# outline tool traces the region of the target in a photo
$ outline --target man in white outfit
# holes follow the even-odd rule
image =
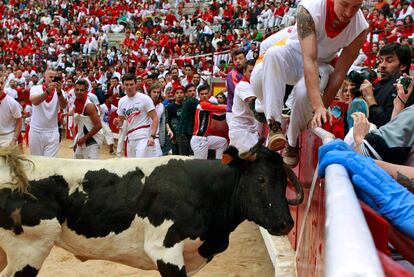
[[[57,155],[59,147],[58,112],[66,107],[67,102],[62,92],[62,78],[53,80],[57,74],[54,70],[50,70],[45,71],[44,84],[33,86],[30,91],[30,99],[32,103],[32,108],[31,127],[29,133],[29,143],[30,153],[34,155],[55,157]]]
[[[109,152],[110,154],[114,154],[114,138],[112,130],[111,131],[109,122],[110,124],[111,115],[115,113],[117,109],[117,107],[116,106],[112,104],[113,98],[109,96],[106,99],[105,103],[104,103],[100,105],[101,115],[100,113],[102,128],[103,134],[105,138],[105,140],[109,147]]]
[[[249,103],[254,100],[255,96],[250,83],[250,77],[254,67],[254,60],[248,60],[245,64],[243,77],[235,87],[232,111],[233,115],[229,125],[229,132],[230,144],[238,149],[240,157],[249,152],[247,151],[257,143],[259,138],[258,129],[258,123],[255,118],[253,112],[249,107]]]
[[[149,96],[137,92],[137,86],[135,76],[136,75],[128,73],[123,76],[123,84],[126,95],[120,99],[117,112],[118,116],[114,123],[121,127],[126,120],[127,122],[127,157],[156,157],[155,141],[158,127],[158,117],[152,100]]]
[[[87,90],[88,84],[86,80],[80,79],[75,84],[75,88],[74,90],[76,98],[74,104],[75,123],[77,121],[77,129],[78,131],[75,140],[75,144],[74,148],[75,152],[74,157],[77,159],[99,159],[99,147],[102,143],[104,138],[102,132],[100,131],[102,127],[98,112],[97,106],[89,99]]]
[[[22,125],[22,109],[20,104],[12,97],[4,92],[5,77],[0,75],[0,147],[5,147],[11,145],[16,145],[18,137],[21,131]]]
[[[297,141],[300,134],[308,125],[312,128],[320,126],[332,118],[325,107],[331,103],[342,83],[349,68],[357,56],[362,45],[366,38],[366,31],[368,24],[360,10],[363,0],[303,0],[299,4],[297,12],[297,23],[285,41],[281,41],[270,47],[258,61],[252,73],[251,82],[254,92],[264,109],[264,113],[269,126],[268,148],[273,151],[278,151],[286,146],[286,139],[280,130],[281,116],[286,84],[294,85],[292,114],[288,134],[288,144],[283,153],[285,163],[293,167],[298,163],[299,150],[297,146]],[[334,68],[330,65],[336,57],[338,52],[342,47],[343,50]],[[321,87],[319,76],[323,79],[328,80],[327,75],[330,75],[326,87]],[[323,97],[320,93],[324,90]]]

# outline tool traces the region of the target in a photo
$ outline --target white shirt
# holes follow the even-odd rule
[[[160,123],[162,115],[164,112],[165,108],[163,104],[162,103],[158,103],[155,107],[156,112],[158,117],[158,125],[156,135],[158,138],[159,136]],[[151,126],[152,124],[152,119],[151,121]]]
[[[147,113],[155,109],[152,99],[148,96],[144,94],[140,93],[136,93],[136,95],[132,97],[125,96],[120,99],[118,106],[117,114],[124,117],[124,119],[128,122],[127,126],[128,136],[129,139],[136,139],[149,138],[150,134],[150,127],[143,128],[137,129],[135,128],[146,126],[151,124],[151,120]],[[133,131],[135,129],[137,130]]]
[[[254,115],[245,100],[250,97],[255,96],[253,90],[249,82],[244,81],[240,81],[235,88],[233,102],[232,114],[232,118],[229,125],[229,129],[232,131],[240,131],[257,132],[257,122],[254,117]]]
[[[16,124],[16,120],[22,116],[22,112],[21,114],[22,109],[21,105],[14,99],[10,96],[6,95],[4,99],[0,101],[0,135],[5,135],[14,132]]]
[[[25,109],[24,107],[24,111],[26,114],[25,120],[24,118],[26,124],[30,124],[32,111],[32,106],[30,105],[26,105]]]
[[[59,108],[58,96],[56,92],[55,92],[50,102],[49,103],[45,100],[38,105],[32,105],[32,109],[31,128],[33,131],[40,132],[50,132],[58,130],[58,116]],[[42,94],[43,90],[42,85],[38,85],[32,87],[30,91],[30,100],[32,101],[33,96]]]
[[[112,113],[116,111],[117,109],[117,107],[112,104],[111,105],[109,110],[107,106],[104,102],[104,104],[101,104],[100,107],[101,112],[100,117],[102,124],[109,125],[110,115]]]
[[[369,27],[369,26],[363,15],[361,10],[358,11],[341,33],[332,38],[328,37],[325,29],[326,13],[327,8],[326,7],[327,0],[304,0],[300,2],[299,6],[303,6],[309,13],[312,17],[315,24],[317,40],[318,54],[318,62],[325,63],[331,62],[335,57],[340,49],[345,47],[352,43],[356,37]],[[295,25],[286,44],[295,51],[301,52],[301,48],[297,32],[297,25]]]
[[[10,96],[14,99],[17,99],[18,98],[18,94],[17,90],[14,89],[10,87],[7,88],[6,89],[5,87],[4,92]]]

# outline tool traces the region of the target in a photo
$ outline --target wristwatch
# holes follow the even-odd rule
[[[154,139],[156,139],[156,135],[151,134],[153,135],[150,136]]]

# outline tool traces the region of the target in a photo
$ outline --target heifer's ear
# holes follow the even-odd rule
[[[222,164],[233,165],[235,165],[241,161],[241,160],[238,155],[238,151],[234,146],[229,146],[224,152],[221,161]]]

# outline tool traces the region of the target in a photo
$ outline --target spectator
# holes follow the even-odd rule
[[[225,94],[223,93],[225,92],[219,92],[216,96],[216,97],[218,104],[222,105],[226,105],[227,99]]]
[[[100,116],[102,128],[102,131],[106,142],[109,147],[109,154],[114,154],[114,138],[113,133],[110,127],[110,123],[111,115],[116,112],[117,108],[116,106],[112,104],[113,98],[111,97],[107,97],[105,101],[105,103],[100,105],[100,112],[101,110]]]
[[[118,116],[115,122],[120,128],[126,120],[127,124],[126,127],[127,137],[127,157],[153,157],[156,155],[155,148],[155,142],[158,125],[158,118],[152,99],[148,96],[137,92],[135,75],[128,73],[123,76],[123,83],[126,95],[120,101],[117,112]]]
[[[21,132],[22,126],[22,109],[19,103],[12,97],[5,93],[3,89],[5,84],[5,77],[0,75],[0,147],[5,147],[9,145],[16,145]]]
[[[181,115],[177,126],[177,130],[175,135],[180,156],[181,155],[188,156],[192,154],[191,146],[190,145],[190,141],[192,136],[194,125],[194,119],[197,106],[199,102],[195,97],[196,91],[196,87],[193,83],[186,86],[185,99],[182,105],[181,111]]]
[[[29,133],[29,142],[30,154],[35,155],[55,157],[58,153],[59,145],[58,116],[59,109],[63,109],[67,106],[67,101],[62,93],[62,79],[58,77],[56,71],[50,69],[45,72],[45,79],[42,85],[33,86],[30,91],[30,100],[32,103],[32,108],[31,127]]]
[[[380,62],[378,67],[378,71],[381,75],[381,80],[373,86],[372,83],[367,80],[361,85],[360,89],[365,100],[369,108],[369,121],[379,127],[380,127],[390,121],[393,108],[394,96],[396,92],[394,85],[403,72],[408,74],[411,62],[411,55],[410,50],[407,46],[403,46],[397,43],[393,43],[383,47],[380,51]],[[407,105],[410,105],[414,103],[414,97],[412,97],[408,100]]]
[[[248,60],[245,64],[244,74],[242,79],[236,86],[233,100],[233,117],[229,126],[229,132],[230,144],[237,148],[241,157],[252,147],[256,144],[259,138],[258,129],[258,123],[255,119],[253,112],[249,107],[249,102],[253,101],[255,98],[250,82],[250,78],[254,65],[254,60]]]
[[[414,195],[394,180],[384,169],[391,172],[396,175],[395,172],[402,171],[406,174],[405,179],[412,179],[414,175],[412,168],[397,166],[388,163],[380,162],[376,163],[371,159],[361,156],[350,149],[346,144],[339,140],[336,140],[319,148],[319,168],[318,173],[320,177],[324,177],[326,166],[333,164],[339,164],[345,167],[352,180],[357,194],[360,199],[373,209],[390,221],[390,223],[407,235],[409,238],[414,239]]]
[[[172,132],[172,153],[173,155],[177,155],[179,154],[179,150],[176,139],[178,132],[178,125],[180,121],[182,105],[184,100],[185,94],[185,88],[183,87],[178,87],[173,91],[174,97],[174,102],[168,105],[167,108],[167,128],[171,130]]]
[[[217,113],[225,113],[226,109],[226,105],[216,105],[212,104],[207,100],[211,97],[210,89],[208,85],[202,85],[198,90],[200,101],[197,107],[195,116],[194,125],[193,135],[190,142],[192,150],[193,150],[195,159],[207,159],[209,149],[216,150],[216,159],[221,159],[222,154],[227,147],[227,142],[225,138],[211,135],[211,121],[214,117],[223,120],[223,116],[219,117]]]
[[[102,125],[98,113],[98,109],[94,103],[88,98],[87,91],[88,85],[87,81],[80,79],[75,84],[75,89],[74,89],[76,98],[74,104],[75,119],[78,122],[77,127],[78,132],[75,139],[74,156],[77,159],[99,159],[99,148],[103,141],[104,137],[102,132],[100,132]]]
[[[9,87],[4,89],[4,92],[10,96],[14,99],[17,100],[18,96],[17,87],[17,81],[14,79],[12,79],[9,84],[10,85]]]
[[[232,53],[232,59],[235,66],[228,74],[226,79],[227,101],[227,108],[226,119],[228,124],[230,125],[230,123],[232,115],[232,107],[233,103],[234,91],[235,87],[240,80],[242,79],[243,75],[243,70],[246,59],[245,53],[240,49],[235,49]]]
[[[149,90],[149,95],[153,101],[159,122],[158,123],[158,128],[156,137],[155,142],[155,156],[159,157],[163,155],[162,150],[166,142],[166,136],[172,137],[172,131],[167,127],[167,123],[166,108],[162,103],[161,90],[158,84],[154,84],[149,87],[148,92]]]

